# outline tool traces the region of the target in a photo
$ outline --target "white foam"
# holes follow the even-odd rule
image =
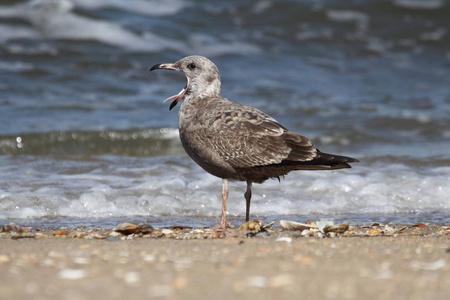
[[[447,36],[447,31],[444,27],[441,27],[437,28],[432,31],[423,33],[420,35],[420,39],[423,41],[432,41],[434,42],[441,41],[446,34]]]
[[[23,62],[19,61],[11,62],[6,62],[0,61],[0,70],[4,71],[13,72],[19,72],[32,70],[34,68],[33,64]]]
[[[36,38],[42,37],[49,38],[59,38],[77,40],[91,40],[136,51],[160,51],[164,49],[176,49],[181,47],[181,43],[161,37],[147,31],[141,35],[135,33],[118,24],[107,21],[91,19],[77,14],[73,12],[74,6],[72,2],[65,0],[37,0],[29,3],[20,4],[10,7],[0,9],[0,16],[5,17],[13,17],[25,19],[33,25],[34,32],[26,28],[18,27],[14,27],[15,32],[19,33],[19,37]],[[15,38],[13,34],[9,34],[1,40],[7,40]]]
[[[188,5],[185,1],[179,0],[167,0],[163,1],[155,0],[129,0],[125,1],[121,0],[71,0],[75,6],[87,9],[91,9],[114,8],[123,10],[139,14],[142,14],[152,16],[164,16],[171,15],[175,14],[179,12]]]
[[[358,11],[346,10],[331,10],[327,11],[327,17],[331,20],[337,22],[354,22],[360,25],[361,26],[367,26],[369,22],[370,18],[367,14]]]
[[[184,46],[184,47],[188,53],[200,53],[207,56],[213,56],[231,54],[253,54],[260,53],[261,49],[257,46],[250,43],[239,41],[232,38],[228,40],[223,41],[219,40],[213,36],[197,33],[191,33],[188,38],[189,38],[188,45]]]
[[[70,170],[71,166],[64,166],[65,162],[58,161],[58,168],[66,169],[62,172],[54,169],[54,162],[41,157],[38,163],[24,161],[21,165],[21,172],[16,165],[7,167],[4,157],[0,169],[0,181],[5,181],[7,176],[9,185],[1,188],[0,217],[22,218],[52,216],[85,217],[162,216],[219,216],[221,209],[221,196],[222,180],[206,173],[186,158],[175,159],[171,158],[155,159],[105,157],[101,160],[89,162],[97,169],[86,173],[78,173],[80,168],[75,165],[75,172]],[[450,175],[450,167],[426,168],[417,168],[405,165],[379,162],[375,164],[356,164],[353,169],[331,171],[301,172],[292,172],[280,183],[276,180],[268,180],[262,185],[254,184],[251,211],[253,215],[265,216],[289,214],[307,215],[312,214],[342,214],[347,213],[360,214],[375,213],[450,212],[450,187],[447,182]],[[245,201],[243,195],[246,187],[244,182],[231,182],[228,209],[228,215],[241,216],[245,215]],[[142,167],[148,165],[148,170]]]
[[[36,33],[34,30],[27,28],[15,26],[11,26],[5,25],[0,24],[0,42],[2,43],[9,40],[18,40],[28,38],[34,38],[36,37]],[[2,15],[2,9],[0,9],[0,18]]]
[[[443,0],[425,0],[427,1],[419,0],[393,0],[393,4],[396,6],[401,7],[412,9],[425,9],[432,10],[442,8],[445,4]]]

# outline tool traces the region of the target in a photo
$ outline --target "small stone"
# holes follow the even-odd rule
[[[35,234],[35,238],[38,239],[45,239],[49,237],[48,235],[40,232],[39,232]]]
[[[65,257],[65,254],[61,252],[55,251],[51,250],[53,251],[51,251],[48,253],[48,257],[53,258],[55,258],[60,259]]]
[[[123,235],[119,234],[119,236],[109,235],[106,239],[106,240],[111,241],[116,241],[121,240],[121,236]]]
[[[315,232],[314,235],[316,238],[323,238],[324,236],[324,234],[323,233],[319,231],[320,232]]]
[[[313,236],[314,234],[314,232],[315,231],[306,229],[302,231],[301,234],[303,236]]]
[[[392,227],[387,224],[386,224],[384,228],[384,233],[387,234],[394,234],[396,231],[396,229]]]
[[[46,257],[48,258],[46,258],[41,261],[41,265],[43,266],[50,267],[54,267],[56,265],[56,261],[54,259],[50,258]]]
[[[140,282],[141,280],[141,275],[137,272],[128,272],[124,274],[124,281],[128,284],[136,284]]]
[[[317,228],[323,233],[327,233],[323,230],[325,230],[325,228],[329,228],[334,226],[334,222],[331,220],[321,220],[316,222]],[[347,228],[348,230],[348,227]]]
[[[335,238],[336,237],[336,233],[334,232],[329,232],[328,231],[327,236],[331,238]]]
[[[428,225],[421,223],[416,224],[412,225],[412,227],[422,228],[426,228],[427,226]]]
[[[168,235],[173,234],[173,230],[167,229],[162,229],[161,233],[165,235]]]
[[[446,263],[445,259],[440,259],[433,262],[429,262],[417,261],[415,260],[411,262],[411,267],[414,269],[418,270],[422,270],[433,271],[438,270],[445,267]]]
[[[269,280],[269,286],[272,288],[281,288],[290,285],[294,284],[294,280],[291,274],[280,274],[273,277]]]
[[[377,229],[371,228],[373,229],[369,229],[368,232],[369,235],[377,235],[381,234],[381,231]]]
[[[173,286],[178,290],[184,289],[188,284],[188,279],[185,277],[178,277],[173,280]]]
[[[10,260],[10,258],[6,255],[0,255],[0,264],[5,264],[9,262]]]
[[[148,254],[144,256],[143,259],[144,261],[149,262],[154,262],[156,258],[155,255],[151,254]]]
[[[298,254],[293,257],[293,260],[303,265],[309,265],[313,262],[313,258],[312,257],[300,254]]]
[[[58,236],[67,235],[68,231],[64,229],[60,230],[58,230],[53,232],[54,237],[55,236]]]
[[[267,285],[267,278],[263,276],[251,276],[247,278],[247,286],[252,287],[261,288],[265,288]]]
[[[292,242],[292,238],[290,237],[280,237],[276,239],[276,242],[283,242],[290,243]]]
[[[109,236],[109,232],[107,232],[103,230],[102,231],[94,232],[91,236],[96,239],[105,239]]]
[[[89,262],[87,258],[83,257],[75,257],[74,256],[73,261],[76,264],[80,264],[85,265],[83,264],[88,264],[88,262]]]
[[[87,274],[86,270],[80,269],[64,269],[59,272],[59,278],[63,279],[74,280],[78,280],[83,278],[87,276]]]
[[[176,230],[182,230],[187,229],[187,227],[182,225],[175,225],[173,226],[169,229]]]
[[[118,237],[122,236],[122,233],[117,231],[113,231],[109,233],[109,236],[114,237]]]

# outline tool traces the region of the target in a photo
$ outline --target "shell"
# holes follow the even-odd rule
[[[291,221],[285,220],[281,220],[280,223],[280,227],[285,230],[300,231],[312,229],[316,229],[318,228],[317,225],[313,224],[307,224]]]
[[[153,227],[151,225],[145,224],[139,224],[128,222],[122,222],[117,225],[117,226],[114,230],[114,231],[119,232],[125,235],[134,234],[140,234],[138,233],[146,234],[150,233],[153,231]]]

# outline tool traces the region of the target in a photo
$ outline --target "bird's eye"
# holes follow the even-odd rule
[[[187,67],[191,70],[197,69],[196,68],[196,64],[192,62],[193,63],[189,63]]]

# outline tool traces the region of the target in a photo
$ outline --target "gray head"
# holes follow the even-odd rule
[[[153,66],[150,71],[157,69],[176,70],[184,73],[187,78],[187,84],[178,94],[168,98],[165,101],[173,100],[170,106],[170,110],[181,100],[189,101],[189,99],[196,98],[220,96],[221,85],[219,72],[215,64],[204,56],[188,56],[174,63],[164,63]]]

